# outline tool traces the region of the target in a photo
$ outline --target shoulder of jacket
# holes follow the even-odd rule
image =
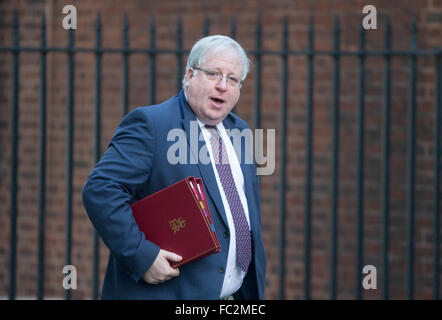
[[[139,106],[132,110],[131,112],[139,112],[143,113],[148,116],[154,116],[164,114],[169,114],[170,110],[170,108],[176,108],[178,103],[175,96],[170,98],[158,104],[151,105],[145,106]]]

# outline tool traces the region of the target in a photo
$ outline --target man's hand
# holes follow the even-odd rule
[[[150,284],[157,284],[162,283],[169,280],[173,277],[179,276],[179,269],[172,268],[169,263],[169,260],[174,262],[178,262],[182,260],[182,257],[178,255],[168,251],[160,249],[159,253],[154,262],[148,270],[143,276],[143,280]]]

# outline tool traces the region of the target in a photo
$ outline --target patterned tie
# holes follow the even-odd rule
[[[215,165],[231,211],[234,223],[236,239],[237,263],[245,273],[246,272],[251,260],[251,237],[247,220],[245,214],[232,174],[226,149],[220,136],[215,126],[206,125],[206,127],[211,134],[210,140],[212,149],[213,156],[215,161]]]

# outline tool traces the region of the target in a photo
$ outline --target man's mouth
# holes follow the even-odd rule
[[[215,97],[211,97],[210,99],[217,104],[221,104],[225,102],[223,99]]]

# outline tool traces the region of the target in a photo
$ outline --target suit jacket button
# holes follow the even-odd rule
[[[224,235],[224,238],[228,238],[229,236],[229,232],[227,231],[225,231],[223,235]]]
[[[220,266],[218,270],[220,273],[224,273],[225,272],[225,268],[221,266],[221,268]]]

